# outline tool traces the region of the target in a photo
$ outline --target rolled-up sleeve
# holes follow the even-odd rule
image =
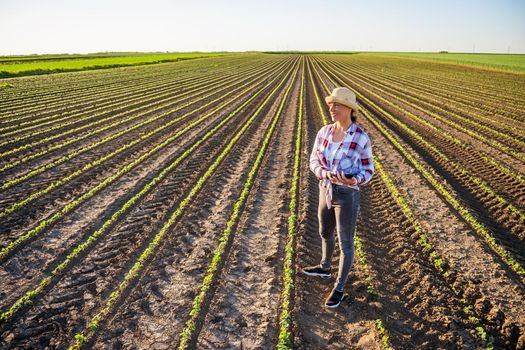
[[[312,151],[309,158],[310,170],[315,174],[318,179],[322,179],[326,178],[327,167],[323,166],[319,158],[318,154],[318,150],[321,143],[321,137],[323,129],[321,129],[317,134]]]
[[[359,173],[355,176],[357,179],[359,185],[363,185],[369,182],[373,175],[375,171],[373,159],[371,141],[367,136],[367,141],[365,145],[361,150],[360,155],[360,169]]]

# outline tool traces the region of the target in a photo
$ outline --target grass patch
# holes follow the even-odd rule
[[[436,61],[486,68],[497,70],[511,71],[525,73],[525,54],[508,54],[468,53],[407,53],[385,52],[383,53],[368,53],[371,55],[396,57],[414,59],[428,61]]]
[[[49,74],[64,72],[114,68],[128,66],[152,64],[178,61],[183,60],[231,55],[233,53],[202,53],[164,53],[140,54],[108,55],[107,57],[99,55],[67,55],[45,56],[32,56],[0,59],[0,78],[5,78],[32,75]]]

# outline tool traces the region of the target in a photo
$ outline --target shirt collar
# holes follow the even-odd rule
[[[357,128],[357,124],[354,122],[352,122],[348,129],[345,131],[345,135],[346,134],[352,135],[355,132]],[[335,128],[335,123],[334,123],[332,124],[331,125],[331,131],[333,134],[333,132]]]

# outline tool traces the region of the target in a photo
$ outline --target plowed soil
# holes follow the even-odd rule
[[[99,349],[175,349],[194,311],[196,322],[189,337],[189,349],[276,349],[281,332],[290,331],[291,349],[525,349],[525,209],[524,116],[519,112],[525,101],[525,76],[445,64],[352,55],[282,55],[254,54],[79,73],[5,79],[16,88],[0,91],[0,349],[66,349],[70,346]],[[362,109],[357,121],[372,139],[374,158],[383,166],[362,189],[356,236],[360,244],[345,290],[347,297],[335,311],[323,306],[336,278],[322,279],[303,275],[300,268],[318,263],[322,252],[317,220],[318,182],[308,167],[308,159],[317,131],[330,120],[323,98],[336,86],[347,86],[358,92]],[[290,328],[282,329],[279,320],[282,308],[283,272],[288,236],[295,139],[301,133],[299,192],[295,237]],[[195,301],[232,213],[239,213],[202,305],[195,311]],[[274,118],[279,118],[251,183],[245,183]],[[152,247],[156,236],[177,213],[159,244]],[[241,207],[234,206],[246,187],[249,191]],[[435,115],[455,121],[455,126],[437,119]],[[156,134],[140,139],[150,131],[166,126]],[[144,261],[140,256],[151,248],[152,252]],[[298,112],[303,113],[303,123],[298,126]],[[479,87],[490,83],[490,93]],[[103,314],[95,328],[92,320]],[[497,115],[510,123],[497,123]],[[111,157],[103,158],[134,142]],[[335,250],[333,268],[339,262]],[[209,173],[217,159],[223,160]],[[131,120],[111,126],[126,117]],[[442,187],[427,178],[432,175]],[[480,233],[485,229],[492,241]]]

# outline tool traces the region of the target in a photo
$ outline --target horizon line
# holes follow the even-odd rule
[[[59,55],[82,55],[105,54],[162,54],[185,53],[400,53],[419,54],[432,53],[437,54],[441,53],[446,54],[468,54],[475,55],[479,54],[498,55],[525,55],[525,53],[495,52],[475,52],[453,51],[442,50],[440,51],[385,51],[353,50],[251,50],[239,51],[217,50],[206,51],[202,50],[197,50],[193,51],[98,51],[85,53],[73,52],[60,52],[42,53],[20,54],[0,54],[0,57],[11,57],[34,56]]]

